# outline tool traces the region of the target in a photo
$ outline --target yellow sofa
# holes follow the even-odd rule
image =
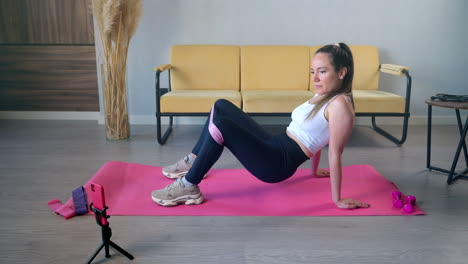
[[[313,96],[315,89],[310,79],[310,67],[311,59],[320,46],[306,46],[256,45],[246,46],[224,45],[176,45],[171,48],[170,64],[163,64],[154,68],[156,75],[156,106],[157,136],[159,144],[164,144],[172,130],[173,116],[207,116],[216,100],[222,98],[227,99],[252,116],[289,116],[293,109]],[[370,116],[375,130],[397,144],[403,144],[406,139],[408,124],[411,87],[411,78],[408,67],[389,64],[380,64],[378,48],[373,46],[350,46],[354,56],[355,70],[353,88],[356,116]],[[407,79],[406,92],[403,96],[378,90],[380,72],[396,75],[405,75]],[[377,126],[375,119],[379,116],[403,117],[403,132],[399,140]],[[168,71],[169,88],[160,88],[160,73]],[[163,136],[161,129],[161,117],[169,117],[169,126]]]

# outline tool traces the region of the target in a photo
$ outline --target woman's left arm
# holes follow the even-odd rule
[[[330,175],[330,171],[326,169],[323,169],[319,168],[320,161],[321,157],[321,150],[319,150],[312,158],[312,176],[315,177],[329,177]]]
[[[349,102],[345,96],[339,96],[328,105],[327,109],[330,131],[329,151],[328,151],[330,171],[332,199],[333,201],[339,208],[348,208],[369,207],[369,205],[356,200],[347,198],[343,199],[341,195],[342,165],[342,154],[346,143],[352,132],[354,121],[354,112],[350,102]]]

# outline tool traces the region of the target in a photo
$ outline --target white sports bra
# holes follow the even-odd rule
[[[307,119],[308,114],[312,111],[316,104],[310,104],[309,100],[294,109],[291,116],[292,120],[287,129],[292,134],[314,155],[329,143],[330,135],[328,120],[325,118],[324,111],[328,105],[336,96],[325,103],[322,108],[318,111],[314,117]]]

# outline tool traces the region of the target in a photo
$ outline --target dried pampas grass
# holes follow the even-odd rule
[[[130,135],[127,105],[126,67],[128,48],[130,40],[135,33],[137,29],[142,10],[142,0],[92,0],[91,8],[99,31],[101,42],[104,63],[101,69],[106,128],[106,137],[111,140],[119,140],[128,139]]]

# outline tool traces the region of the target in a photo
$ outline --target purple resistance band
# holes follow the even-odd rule
[[[75,214],[78,215],[82,215],[88,213],[88,206],[86,197],[86,193],[82,185],[74,190],[72,192],[73,201],[75,209]]]
[[[216,142],[220,145],[222,145],[224,141],[224,139],[220,131],[217,127],[213,122],[214,108],[214,106],[213,106],[211,111],[209,125],[208,129],[210,134],[215,141]]]

